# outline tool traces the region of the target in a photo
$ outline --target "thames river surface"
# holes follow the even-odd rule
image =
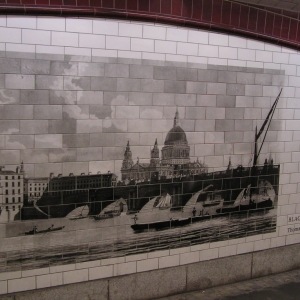
[[[5,243],[0,244],[0,272],[31,269],[71,263],[81,262],[129,255],[161,250],[171,249],[243,237],[276,231],[276,208],[269,211],[230,215],[211,219],[175,228],[160,230],[152,230],[140,232],[133,231],[131,227],[133,215],[125,215],[106,220],[96,221],[90,218],[75,220],[64,219],[48,220],[38,225],[46,229],[54,221],[56,226],[65,226],[62,231],[28,236],[21,232],[18,236],[7,238]],[[8,236],[21,230],[31,230],[33,222],[19,222],[18,226],[14,224],[6,230]]]

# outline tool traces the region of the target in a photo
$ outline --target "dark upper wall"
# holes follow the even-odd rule
[[[300,18],[300,13],[285,10],[252,5],[228,0],[0,0],[0,10],[2,14],[18,14],[51,15],[62,16],[60,15],[99,17],[109,17],[170,23],[182,26],[188,26],[218,31],[223,31],[242,36],[261,40],[285,46],[296,49],[300,46],[300,33],[298,29]]]

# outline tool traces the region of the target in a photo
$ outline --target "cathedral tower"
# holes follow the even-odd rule
[[[151,151],[151,155],[150,166],[158,166],[160,162],[159,159],[159,150],[157,144],[157,138],[154,145],[154,146]]]
[[[165,140],[164,145],[162,149],[162,165],[169,165],[174,167],[174,169],[186,169],[188,164],[190,163],[190,148],[184,131],[179,125],[179,114],[177,109],[176,111],[174,119],[173,127],[168,133]]]
[[[130,149],[129,142],[128,140],[128,142],[124,153],[124,157],[121,170],[124,170],[129,169],[133,166],[132,153]]]

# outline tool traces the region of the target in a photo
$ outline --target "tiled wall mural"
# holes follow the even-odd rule
[[[7,240],[1,247],[6,255],[1,271],[32,268],[81,261],[86,261],[230,239],[276,231],[276,208],[279,178],[279,165],[274,159],[277,132],[282,122],[271,121],[280,97],[263,97],[264,84],[276,82],[276,91],[284,80],[284,75],[273,70],[235,67],[225,69],[214,65],[185,67],[160,64],[155,61],[123,60],[119,62],[109,59],[104,62],[76,62],[40,59],[1,58],[1,69],[4,79],[4,88],[1,95],[3,116],[2,122],[3,146],[2,155],[1,183],[2,189],[1,219]],[[21,250],[10,245],[10,238],[21,237],[25,249]],[[247,101],[257,101],[257,108],[248,108]],[[275,142],[263,138],[269,129]],[[50,247],[40,249],[41,240]],[[263,154],[258,156],[261,145]]]
[[[103,47],[126,49],[128,40],[124,37],[109,36],[115,28],[120,33],[124,30],[138,35],[141,28],[148,39],[128,38],[132,49],[143,53],[138,59],[138,52],[128,58],[123,50],[96,50],[90,58],[83,48],[69,47],[78,35],[46,31],[40,35],[38,43],[45,43],[46,35],[51,33],[51,43],[57,44],[67,43],[62,54],[59,46],[35,46],[35,52],[23,50],[37,39],[27,29],[22,31],[23,41],[28,40],[22,51],[7,51],[19,48],[8,42],[0,60],[0,100],[1,104],[0,137],[1,188],[0,241],[0,281],[3,293],[95,279],[200,261],[200,250],[204,250],[202,259],[221,257],[218,247],[223,245],[223,256],[248,252],[266,237],[278,237],[278,220],[284,206],[278,205],[281,194],[279,178],[287,158],[284,153],[297,148],[286,122],[293,109],[288,109],[287,99],[294,99],[286,82],[291,70],[269,63],[264,64],[253,61],[244,65],[229,59],[210,59],[196,55],[205,49],[208,55],[226,55],[231,58],[235,51],[246,60],[254,53],[257,60],[271,52],[205,44],[207,33],[197,31],[119,22],[108,22],[110,27],[93,27],[108,30],[105,35],[79,35],[79,46]],[[156,38],[166,36],[175,40],[186,38],[195,42],[155,41],[155,53],[143,54],[152,49],[151,30],[156,30]],[[208,39],[216,44],[228,41],[228,36],[212,34]],[[167,56],[162,52],[171,50],[174,42],[180,55]],[[19,287],[18,280],[28,279],[28,287]],[[84,26],[73,29],[85,30],[89,20],[81,20]],[[249,45],[259,47],[263,44],[250,41]],[[57,19],[57,29],[65,19]],[[189,61],[183,61],[184,52]]]

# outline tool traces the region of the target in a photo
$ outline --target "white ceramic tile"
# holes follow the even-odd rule
[[[242,254],[250,252],[253,252],[254,246],[254,242],[245,242],[247,243],[242,243],[237,245],[237,254]]]
[[[280,210],[280,214],[281,216],[286,215],[292,214],[296,212],[296,204],[292,204],[288,205],[285,205],[281,206]],[[292,193],[296,193],[294,190]]]
[[[288,245],[295,244],[300,242],[300,234],[292,234],[294,235],[290,235],[286,237],[286,245]]]
[[[228,64],[228,60],[226,59],[210,58],[208,58],[208,64],[219,65],[223,66],[227,66]]]
[[[27,17],[19,16],[7,16],[7,27],[27,28],[36,29],[36,23],[37,25],[36,17],[34,16],[25,16]]]
[[[264,46],[265,44],[261,42],[250,39],[248,39],[247,42],[247,48],[252,49],[264,50]]]
[[[68,284],[80,282],[88,281],[89,277],[88,269],[83,269],[81,270],[77,270],[73,271],[63,272],[63,282],[64,284]]]
[[[230,47],[245,48],[247,47],[247,40],[245,38],[233,36],[229,36],[229,45]]]
[[[64,18],[56,18],[44,16],[38,16],[37,19],[37,29],[47,30],[60,31],[65,31],[66,25],[66,19]]]
[[[118,22],[112,21],[100,20],[100,19],[98,20],[93,20],[93,33],[97,34],[112,35],[118,35]]]
[[[280,53],[274,52],[273,55],[273,62],[276,63],[280,63],[287,64],[289,60],[289,54],[285,53]]]
[[[154,50],[154,40],[147,39],[131,38],[131,50],[134,51],[142,51],[153,52]]]
[[[44,275],[36,276],[36,281],[37,289],[51,287],[52,287],[64,284],[63,283],[63,273],[59,272],[60,273],[56,273]]]
[[[30,53],[35,53],[36,46],[34,45],[20,44],[6,43],[6,51],[13,52]]]
[[[141,253],[143,254],[130,255],[125,257],[125,262],[138,261],[147,259],[147,253]]]
[[[219,58],[220,58],[237,59],[238,57],[238,53],[237,48],[228,47],[224,47],[220,46],[219,49]]]
[[[273,52],[282,52],[282,48],[285,48],[277,45],[274,45],[270,43],[265,43],[264,48],[265,50]]]
[[[167,28],[167,32],[166,39],[172,41],[176,41],[187,42],[188,31],[186,30],[177,29],[173,28]]]
[[[148,60],[163,61],[165,60],[165,54],[156,53],[152,53],[144,52],[142,54],[142,59]]]
[[[273,60],[273,58],[272,53],[271,53],[267,51],[263,51],[257,50],[256,53],[256,61],[261,62],[272,62]]]
[[[300,56],[297,54],[290,54],[289,57],[289,64],[294,65],[300,65]]]
[[[142,58],[142,52],[136,51],[120,51],[119,49],[117,57],[124,58],[132,59],[136,59],[138,60]]]
[[[92,33],[93,31],[93,22],[94,21],[85,19],[79,18],[67,18],[66,21],[66,31],[71,32],[88,33]]]
[[[228,246],[220,247],[219,252],[219,258],[223,257],[232,256],[237,254],[237,245],[232,245]]]
[[[76,263],[76,269],[81,269],[92,268],[100,266],[100,260],[93,260],[95,261],[91,261]]]
[[[213,249],[209,249],[200,251],[200,261],[202,261],[214,259],[218,258],[218,253],[219,249],[217,248],[211,248]]]
[[[119,23],[119,34],[120,36],[135,37],[142,37],[143,26],[141,25],[134,24],[128,23]]]
[[[203,56],[207,58],[212,57],[218,57],[219,55],[219,47],[210,45],[207,45],[199,44],[198,50],[199,50],[198,56]]]
[[[21,43],[21,29],[14,28],[10,28],[0,27],[0,42],[17,43]]]
[[[7,292],[7,281],[0,281],[0,295],[3,294],[7,294],[8,290]]]
[[[170,249],[170,255],[173,255],[183,253],[190,253],[190,246],[186,246],[188,247],[182,247],[178,248]]]
[[[46,54],[63,55],[64,53],[64,47],[51,46],[47,46],[37,45],[36,48],[36,53],[42,54]]]
[[[179,266],[180,262],[180,258],[179,254],[175,255],[163,257],[160,257],[159,260],[159,269],[166,268],[170,267]]]
[[[37,275],[40,275],[49,274],[50,270],[49,267],[45,267],[47,268],[41,268],[37,269],[27,270],[22,271],[22,275],[23,279],[25,277],[29,277]]]
[[[293,163],[285,163],[283,167],[283,173],[294,173],[298,172],[298,168],[297,164]]]
[[[74,60],[76,60],[76,56],[79,57],[85,57],[87,58],[83,61],[89,61],[91,60],[91,56],[92,54],[91,49],[87,48],[79,48],[69,47],[65,47],[65,55],[69,55],[74,56]],[[83,60],[79,58],[78,60],[80,61]]]
[[[228,59],[228,65],[230,66],[245,67],[246,67],[247,63],[246,65],[246,61],[236,60],[234,60]]]
[[[29,44],[49,45],[50,45],[50,39],[51,35],[50,31],[37,30],[23,29],[22,30],[22,43]]]
[[[188,33],[188,41],[189,43],[193,43],[208,44],[208,32],[205,32],[201,30],[189,30]]]
[[[11,293],[25,291],[32,290],[36,288],[36,283],[35,276],[31,277],[30,277],[18,279],[14,279],[8,280],[8,293]]]
[[[197,56],[198,52],[198,45],[196,44],[186,43],[178,42],[177,45],[177,54],[189,55],[196,56]]]
[[[300,77],[294,76],[288,76],[289,80],[288,78],[289,86],[291,86],[300,87],[299,78]]]
[[[0,281],[3,281],[9,279],[21,278],[21,271],[14,271],[10,272],[6,272],[0,273]]]
[[[299,183],[300,181],[299,182],[300,177],[300,174],[298,173],[292,173],[294,174],[290,174],[290,181],[288,182],[293,183]],[[282,184],[284,184],[283,182]]]
[[[150,259],[146,259],[138,261],[137,262],[137,272],[143,272],[158,269],[158,258],[154,258]]]
[[[176,50],[177,44],[178,43],[169,41],[164,41],[156,40],[155,43],[155,52],[161,53],[165,53],[176,54]]]
[[[92,49],[92,57],[117,57],[118,52],[116,51],[118,50],[114,50],[98,49]]]
[[[85,34],[79,34],[79,47],[89,48],[105,48],[105,36],[103,35]]]
[[[280,66],[281,71],[282,70],[284,70],[286,75],[300,75],[300,69],[298,73],[298,67],[296,65],[282,64]]]
[[[61,46],[65,46],[78,47],[78,33],[60,32],[54,32],[53,30],[51,38],[51,45]]]
[[[118,264],[125,262],[125,257],[115,257],[117,258],[113,258],[105,259],[101,260],[101,266],[109,265]]]
[[[169,250],[159,250],[161,251],[157,251],[149,252],[147,255],[147,256],[150,260],[150,258],[154,258],[158,257],[156,258],[164,257],[169,255]]]
[[[256,68],[263,68],[263,66],[264,66],[262,62],[247,61],[247,67]]]
[[[166,28],[164,27],[154,26],[150,26],[144,25],[143,28],[143,38],[155,39],[164,40],[166,39]]]
[[[208,58],[206,57],[190,56],[188,56],[188,63],[195,64],[202,64],[206,65],[208,62]],[[200,44],[199,47],[201,46]]]
[[[110,36],[106,36],[106,49],[124,50],[130,50],[130,38],[126,37],[120,37]]]
[[[7,21],[7,16],[5,15],[1,15],[0,18],[0,26],[2,27],[6,27]]]
[[[218,248],[223,247],[228,245],[228,240],[224,240],[224,241],[211,242],[210,244],[210,248]]]
[[[136,267],[137,269],[136,262],[135,260],[134,262],[130,262],[117,264],[114,265],[114,276],[119,276],[129,274],[136,273]]]
[[[198,251],[192,251],[194,252],[182,253],[180,255],[180,265],[182,265],[194,263],[199,262],[200,258],[200,252]]]
[[[66,271],[75,270],[75,266],[77,265],[73,264],[67,264],[69,265],[65,265],[51,266],[50,269],[50,273],[56,273]]]
[[[89,280],[93,280],[105,278],[111,277],[115,274],[113,274],[114,266],[112,265],[107,265],[109,266],[105,266],[89,268]]]
[[[271,240],[269,239],[264,239],[266,240],[262,240],[256,241],[254,243],[254,251],[259,251],[264,250],[270,248],[270,244]]]
[[[186,63],[187,61],[187,56],[183,55],[176,55],[170,54],[166,54],[166,61],[181,62]]]
[[[209,44],[214,45],[224,46],[228,46],[228,42],[229,38],[228,35],[224,34],[209,33]]]

